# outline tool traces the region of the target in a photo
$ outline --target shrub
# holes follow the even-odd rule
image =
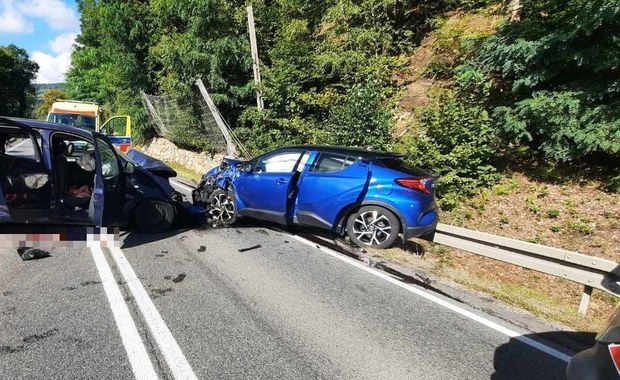
[[[406,154],[408,159],[419,166],[432,168],[440,177],[437,183],[439,205],[444,209],[454,209],[463,197],[475,194],[482,187],[487,187],[500,178],[494,165],[497,153],[495,147],[495,139],[490,126],[490,119],[477,93],[484,92],[484,82],[472,83],[463,81],[459,91],[450,90],[439,94],[437,105],[423,109],[420,113],[421,125],[415,132],[399,142],[397,149]]]
[[[392,129],[392,121],[390,112],[384,105],[385,97],[376,81],[370,81],[362,85],[357,84],[352,86],[346,96],[344,103],[333,108],[330,113],[327,123],[325,142],[330,144],[347,146],[368,147],[383,150],[389,149]]]

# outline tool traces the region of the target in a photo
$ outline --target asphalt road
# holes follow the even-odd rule
[[[566,362],[543,352],[347,262],[331,256],[284,233],[247,223],[239,228],[179,230],[163,235],[122,234],[120,248],[51,249],[49,257],[23,262],[14,249],[0,249],[0,379],[71,378],[105,379],[154,378],[279,378],[458,379],[562,379]],[[470,309],[485,319],[496,320],[492,316]],[[102,271],[108,264],[112,271],[108,279]],[[520,330],[504,321],[496,321],[509,329]],[[455,302],[441,295],[433,295],[450,302]]]

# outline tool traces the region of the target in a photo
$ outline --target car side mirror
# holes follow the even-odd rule
[[[135,165],[132,162],[126,161],[124,169],[124,172],[128,174],[132,174],[133,173],[135,169]]]
[[[241,163],[240,171],[243,172],[248,172],[248,173],[252,172],[252,164],[248,162],[244,162],[246,163]]]

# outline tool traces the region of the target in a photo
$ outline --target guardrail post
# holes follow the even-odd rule
[[[586,285],[585,284],[581,300],[579,307],[579,313],[583,315],[586,315],[590,300],[593,289],[593,287]]]

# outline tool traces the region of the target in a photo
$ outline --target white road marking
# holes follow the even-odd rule
[[[341,254],[335,251],[299,236],[288,234],[293,238],[305,244],[318,249],[323,252],[337,259],[354,266],[424,298],[448,309],[469,319],[484,325],[511,338],[512,338],[565,362],[569,362],[571,357],[561,352],[498,324],[488,319],[471,312],[427,292],[400,281],[378,270],[369,267],[362,263]]]
[[[158,379],[158,377],[134,322],[127,305],[119,289],[110,267],[106,260],[99,241],[89,241],[89,246],[113,314],[118,329],[126,352],[132,368],[135,378],[142,380]]]
[[[197,379],[197,378],[175,339],[162,318],[122,251],[119,247],[114,246],[110,248],[111,254],[137,305],[166,362],[175,379]],[[113,240],[113,236],[108,236],[109,241]]]

